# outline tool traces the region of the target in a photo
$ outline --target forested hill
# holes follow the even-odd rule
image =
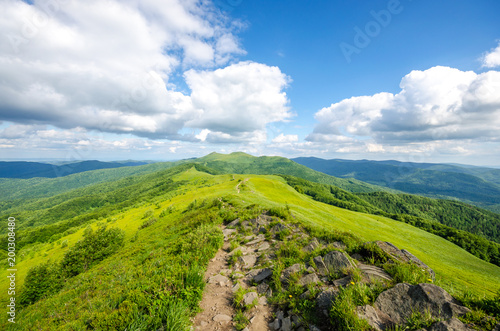
[[[471,167],[443,164],[417,163],[407,163],[395,161],[343,160],[336,159],[328,160],[313,157],[307,158],[294,158],[291,160],[315,170],[334,176],[344,178],[354,178],[369,183],[390,188],[404,192],[432,197],[458,199],[496,212],[500,212],[500,169],[494,169],[478,167]]]
[[[131,161],[127,162],[104,162],[93,160],[85,161],[69,163],[58,165],[45,163],[21,161],[11,162],[0,161],[0,178],[15,178],[26,179],[38,177],[51,178],[61,177],[82,172],[101,169],[118,168],[120,167],[144,165],[146,162]]]

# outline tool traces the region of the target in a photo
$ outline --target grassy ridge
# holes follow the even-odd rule
[[[101,224],[122,229],[125,235],[124,246],[105,260],[86,271],[68,280],[59,292],[20,311],[19,320],[23,320],[28,330],[40,327],[63,330],[91,327],[100,328],[146,327],[155,329],[170,314],[183,314],[188,317],[195,312],[201,289],[198,276],[219,245],[216,225],[225,220],[250,217],[253,204],[267,208],[289,206],[295,221],[321,232],[346,231],[367,241],[386,240],[411,252],[435,270],[441,285],[451,292],[458,292],[468,288],[481,295],[493,295],[500,283],[500,268],[478,259],[444,239],[388,218],[351,211],[320,203],[296,191],[282,177],[250,175],[212,175],[187,166],[162,178],[180,184],[171,192],[158,192],[122,210],[117,210],[106,218],[94,221],[93,228]],[[21,287],[29,268],[49,261],[58,262],[81,239],[85,230],[85,226],[50,243],[40,243],[27,245],[17,253],[19,257],[17,286]],[[4,268],[0,274],[0,291],[6,291],[7,284]],[[235,209],[220,206],[226,202],[230,202]],[[171,330],[182,330],[184,326],[172,326]],[[4,304],[6,298],[1,297],[0,304]],[[200,261],[195,266],[189,261]],[[202,201],[212,201],[208,205]],[[176,306],[173,301],[182,303]],[[208,251],[199,251],[206,247]]]

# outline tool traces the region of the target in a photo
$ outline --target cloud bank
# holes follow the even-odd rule
[[[292,116],[287,106],[288,100],[284,91],[290,79],[276,67],[250,62],[236,62],[237,57],[245,54],[236,35],[243,26],[242,22],[231,22],[208,1],[186,0],[169,0],[85,1],[67,0],[35,1],[31,4],[16,0],[3,0],[0,16],[0,84],[0,119],[24,125],[50,125],[63,129],[81,129],[159,139],[198,141],[196,130],[208,130],[205,141],[248,141],[264,134],[268,123],[285,120]]]
[[[477,74],[471,71],[464,72],[453,68],[437,66],[424,71],[412,71],[401,80],[399,94],[381,93],[370,96],[362,96],[349,98],[322,109],[314,115],[318,122],[313,132],[305,139],[312,142],[341,143],[349,140],[363,143],[369,141],[373,150],[375,145],[386,146],[403,146],[407,144],[447,141],[499,141],[498,130],[500,126],[500,72],[493,71]]]

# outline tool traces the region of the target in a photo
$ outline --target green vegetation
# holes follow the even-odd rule
[[[476,237],[435,222],[408,215],[397,220],[382,216],[388,213],[353,194],[327,184],[314,183],[286,176],[224,174],[223,167],[210,169],[208,163],[218,163],[216,155],[211,155],[202,163],[187,164],[80,187],[46,198],[39,198],[24,202],[3,200],[1,214],[18,218],[20,227],[17,233],[17,286],[24,305],[15,312],[23,323],[15,329],[27,330],[38,329],[61,330],[88,329],[148,329],[185,330],[191,325],[189,320],[197,311],[204,286],[203,275],[208,262],[222,245],[223,237],[219,225],[239,218],[243,220],[254,218],[265,210],[271,215],[302,226],[313,236],[329,242],[342,241],[348,252],[358,252],[376,262],[387,258],[372,245],[363,243],[376,240],[388,241],[400,248],[408,250],[436,272],[436,282],[470,306],[492,315],[498,312],[496,292],[500,283],[500,268],[477,258],[451,242],[462,232],[464,241],[477,245]],[[307,243],[286,239],[294,232],[284,231],[276,235],[286,241],[278,248],[273,277],[277,278],[283,269],[296,263],[303,263],[324,252],[305,253],[301,248]],[[314,307],[309,300],[300,298],[294,275],[290,286],[284,290],[275,278],[273,291],[277,304],[298,311],[304,311],[312,323]],[[356,284],[338,304],[347,307],[363,302],[372,302],[379,288],[366,288]],[[400,266],[389,272],[405,281],[411,280],[415,272]],[[249,163],[241,168],[251,170],[254,159],[238,154],[230,156]],[[0,291],[5,293],[7,286],[6,270],[0,271]],[[64,185],[87,173],[53,179]],[[450,237],[431,234],[443,230],[449,231]],[[330,315],[331,319],[338,319],[340,309]],[[238,194],[238,180],[246,184]],[[128,168],[95,171],[123,171]],[[4,256],[5,238],[0,245]],[[0,304],[5,304],[6,298],[0,296]],[[0,328],[8,329],[2,320]],[[294,181],[294,186],[288,185],[287,180]],[[311,285],[310,294],[317,290]],[[430,227],[427,232],[418,228]]]
[[[435,198],[459,199],[465,202],[475,204],[480,207],[489,209],[496,212],[500,211],[500,170],[487,168],[458,166],[443,164],[405,163],[394,161],[372,161],[362,160],[358,161],[344,160],[327,160],[316,158],[297,158],[293,161],[326,174],[342,178],[352,178],[365,182],[413,194],[417,194]]]
[[[460,228],[460,224],[453,220],[458,219],[465,219],[472,214],[479,219],[483,216],[480,209],[474,207],[464,208],[465,204],[442,200],[436,200],[414,196],[405,195],[401,196],[389,193],[382,193],[362,194],[356,195],[332,186],[310,182],[306,180],[289,176],[281,176],[298,192],[307,195],[318,201],[349,210],[383,216],[412,225],[430,233],[435,234],[463,248],[472,254],[486,261],[500,266],[500,244],[490,241],[483,237],[442,224],[438,222],[402,213],[391,213],[391,211],[402,212],[407,211],[411,213],[431,217],[437,215]],[[486,228],[491,229],[490,233],[495,233],[500,227],[498,217],[487,211],[483,211],[491,216],[489,225],[481,222]],[[412,211],[416,207],[405,203],[404,197],[418,201],[424,200],[421,204],[413,203],[424,210],[418,213]],[[374,205],[369,204],[377,197],[384,197],[384,201],[388,200],[386,205],[380,202]],[[438,213],[437,207],[433,209],[425,204],[426,200],[430,200],[434,205],[440,208]],[[453,208],[454,204],[458,204],[458,208]],[[451,207],[446,209],[443,207]]]

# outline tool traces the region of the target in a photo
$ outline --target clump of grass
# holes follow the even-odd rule
[[[250,323],[249,319],[245,316],[244,312],[240,309],[238,309],[233,319],[233,320],[236,324],[235,325],[236,330],[240,331],[246,328],[249,323]]]
[[[413,310],[411,315],[407,318],[406,325],[407,329],[412,330],[416,330],[429,327],[434,323],[439,321],[439,319],[434,318],[431,313],[427,310],[423,313],[417,310]]]
[[[365,320],[359,318],[356,311],[356,307],[371,304],[375,301],[379,294],[384,291],[385,287],[382,283],[376,283],[369,285],[359,282],[351,282],[350,286],[341,288],[336,300],[335,301],[332,306],[329,315],[331,324],[337,327],[336,330],[372,330]]]
[[[229,260],[229,264],[232,268],[237,262],[239,257],[243,256],[243,254],[241,250],[238,250],[233,253],[235,254],[232,254]]]
[[[433,282],[427,270],[421,268],[413,263],[406,263],[397,262],[393,263],[388,263],[384,265],[384,269],[393,277],[393,283],[396,284],[405,282],[414,285],[421,283],[431,283]]]

